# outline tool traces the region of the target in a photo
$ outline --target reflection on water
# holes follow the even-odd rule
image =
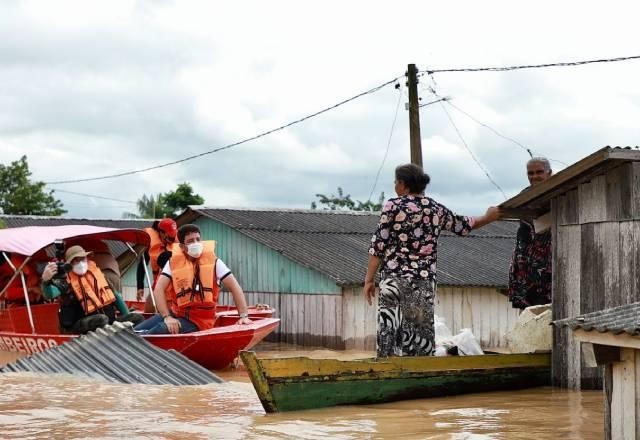
[[[571,392],[546,388],[407,401],[376,405],[339,407],[280,414],[265,414],[245,373],[241,369],[227,371],[219,374],[228,381],[224,384],[190,387],[131,385],[114,384],[65,376],[48,377],[22,373],[0,374],[0,438],[57,438],[206,439],[376,439],[380,438],[469,440],[478,439],[601,439],[603,427],[602,397],[600,392]],[[367,357],[366,353],[340,353],[339,357]],[[294,354],[327,355],[321,349]]]

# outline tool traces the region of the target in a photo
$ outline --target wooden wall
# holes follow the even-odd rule
[[[553,320],[570,317],[640,300],[640,205],[640,164],[630,162],[608,171],[552,200],[553,282]],[[554,344],[552,370],[554,386],[589,389],[601,388],[603,369],[587,367],[581,359],[580,343],[573,340],[570,330],[554,328]]]
[[[361,287],[344,287],[342,295],[302,294],[281,294],[246,292],[247,300],[250,304],[267,303],[276,309],[277,315],[282,321],[276,334],[270,339],[299,345],[332,348],[336,349],[375,350],[376,344],[376,303],[369,305],[365,299]],[[519,312],[512,308],[506,297],[493,288],[467,288],[439,287],[436,297],[436,314],[445,318],[447,325],[454,333],[464,328],[470,328],[483,347],[506,347],[505,332],[514,325]],[[233,304],[229,293],[222,292],[220,300],[220,304]]]
[[[505,333],[514,327],[519,315],[519,310],[512,307],[506,296],[500,293],[494,288],[484,288],[438,287],[436,298],[435,314],[445,319],[446,324],[454,334],[465,328],[470,328],[482,347],[487,348],[507,348]]]
[[[266,340],[281,342],[310,347],[323,347],[335,349],[345,349],[345,343],[343,335],[343,299],[341,295],[274,293],[245,292],[248,304],[268,304],[276,310],[274,317],[281,318],[279,328]],[[222,291],[218,300],[220,304],[234,304],[229,292]]]

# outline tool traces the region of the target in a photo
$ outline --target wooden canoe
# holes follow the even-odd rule
[[[550,385],[550,354],[497,354],[473,356],[429,357],[398,357],[345,361],[334,359],[313,359],[305,357],[277,358],[260,357],[250,351],[241,351],[240,356],[246,367],[254,387],[266,412],[271,413],[344,405],[371,404],[401,400],[500,390],[516,389]]]

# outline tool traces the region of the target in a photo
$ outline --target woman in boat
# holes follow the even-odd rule
[[[224,285],[231,293],[240,316],[237,324],[251,324],[248,315],[248,309],[243,291],[236,279],[228,268],[215,254],[215,241],[202,241],[200,229],[196,225],[188,224],[180,227],[178,231],[179,245],[174,247],[171,257],[162,270],[153,292],[158,310],[158,314],[135,327],[136,331],[147,334],[187,333],[211,329],[215,323],[215,316],[220,284]]]
[[[412,164],[397,166],[395,173],[395,191],[398,197],[388,200],[383,207],[378,226],[371,240],[367,272],[365,278],[364,293],[370,305],[375,295],[375,275],[380,267],[378,307],[377,352],[378,357],[397,356],[432,356],[435,350],[434,325],[434,298],[436,283],[437,246],[439,234],[444,230],[460,235],[467,235],[472,229],[480,227],[498,219],[500,214],[498,208],[490,207],[483,216],[472,217],[456,215],[443,205],[423,194],[430,178],[421,167]]]

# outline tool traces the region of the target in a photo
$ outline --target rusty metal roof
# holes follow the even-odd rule
[[[153,345],[134,333],[130,323],[116,323],[105,327],[44,351],[16,361],[0,368],[0,372],[38,372],[52,374],[58,373],[101,378],[111,382],[148,384],[197,385],[223,382],[218,376],[173,350],[164,350]]]
[[[180,224],[188,223],[201,216],[220,222],[272,249],[300,264],[322,273],[331,278],[341,285],[362,284],[366,270],[370,240],[379,220],[379,213],[342,211],[288,209],[244,209],[192,207],[175,220]],[[461,237],[448,232],[441,233],[438,242],[438,281],[440,285],[506,287],[508,283],[508,272],[518,223],[513,221],[499,221],[473,231],[469,236]]]
[[[499,205],[505,212],[506,216],[519,218],[543,214],[550,210],[550,203],[551,199],[569,191],[599,175],[626,162],[640,161],[640,152],[637,147],[613,147],[607,146],[582,159],[535,186],[524,191]]]
[[[609,332],[616,334],[626,333],[633,336],[640,335],[640,302],[624,305],[578,316],[554,321],[552,324],[558,327],[568,327],[574,330],[580,329],[586,331],[596,331],[602,333]]]

